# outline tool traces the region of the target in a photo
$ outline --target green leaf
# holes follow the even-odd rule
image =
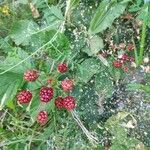
[[[99,60],[93,59],[95,58],[89,58],[91,59],[87,59],[83,62],[81,64],[78,69],[79,71],[77,73],[77,77],[79,81],[84,82],[85,82],[85,83],[89,81],[93,75],[97,73],[100,67],[100,65]]]
[[[111,1],[111,2],[108,0],[103,0],[100,4],[92,20],[91,21],[89,29],[89,33],[91,34],[95,34],[99,32],[103,32],[106,29],[112,25],[113,21],[123,13],[128,3],[128,0],[127,2],[125,1],[119,2]]]
[[[94,36],[92,37],[88,40],[88,44],[90,48],[90,50],[88,51],[83,51],[86,52],[89,56],[97,54],[104,46],[102,38],[98,36]]]
[[[60,9],[56,6],[51,6],[51,8],[50,9],[54,16],[56,16],[58,19],[63,20],[64,20],[64,18],[62,14],[61,9]]]
[[[17,3],[24,4],[28,4],[28,0],[18,0]]]
[[[43,28],[52,29],[57,29],[61,24],[64,20],[64,18],[62,14],[61,9],[60,9],[56,6],[52,6],[50,7],[47,9],[46,9],[43,11],[44,15],[42,19],[43,19],[43,22],[47,21],[46,22],[46,24],[44,24]]]
[[[16,94],[19,87],[21,86],[22,82],[22,76],[23,75],[10,72],[8,72],[2,75],[0,75],[0,81],[1,79],[0,86],[1,89],[0,94],[0,110],[2,110],[5,105],[8,105],[8,107],[12,107],[13,109],[13,103],[12,105],[10,101],[12,101]]]
[[[31,39],[31,35],[35,33],[37,30],[38,32],[39,27],[35,22],[28,20],[20,20],[19,22],[15,23],[12,29],[11,35],[10,36],[16,44],[16,45],[20,45],[20,44],[24,45],[28,45]]]
[[[141,21],[146,20],[147,20],[147,25],[150,26],[150,19],[149,14],[150,16],[149,7],[149,3],[145,3],[143,7],[142,7],[140,12],[138,16],[137,17],[138,20],[143,20]]]
[[[80,0],[67,0],[66,4],[67,2],[66,12],[70,11],[75,8],[78,4]]]
[[[99,92],[97,93],[101,92],[106,96],[104,97],[108,97],[107,98],[112,96],[114,87],[113,88],[113,83],[111,79],[109,74],[108,74],[106,70],[102,70],[101,68],[100,72],[96,75],[95,82],[96,91]]]
[[[21,49],[19,48],[14,48],[13,51],[15,51],[14,54],[11,55],[6,57],[6,59],[2,61],[0,61],[0,72],[2,72],[2,69],[3,71],[6,70],[15,65],[27,57],[28,57],[28,53],[27,53]],[[25,70],[33,67],[31,59],[29,59],[21,65],[18,66],[11,70],[12,72],[22,74]]]
[[[52,58],[56,59],[62,57],[64,58],[65,57],[69,55],[70,53],[70,44],[68,38],[62,33],[58,33],[55,41],[47,47],[49,53]],[[56,31],[52,30],[54,31],[51,33],[52,38],[56,32]]]

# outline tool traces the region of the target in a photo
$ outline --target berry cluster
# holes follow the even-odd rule
[[[39,98],[41,102],[46,104],[51,101],[54,97],[54,90],[52,87],[52,79],[48,79],[47,82],[48,85],[47,86],[43,85],[40,89],[39,94]],[[70,111],[74,109],[76,107],[75,98],[71,96],[67,96],[63,98],[60,96],[55,99],[55,104],[56,108],[61,109],[63,108]],[[16,97],[19,104],[26,104],[30,102],[32,98],[32,92],[28,90],[23,90],[19,92]],[[28,82],[34,82],[38,79],[39,75],[39,72],[35,70],[27,70],[24,74],[24,80]],[[73,86],[74,86],[73,80],[67,78],[62,81],[61,82],[61,87],[63,91],[68,93],[69,92],[73,90]],[[37,122],[42,125],[46,124],[48,120],[48,112],[45,110],[43,110],[39,112],[36,119],[37,119]],[[68,67],[67,64],[63,63],[60,63],[57,67],[58,74],[59,73],[64,73],[68,71]]]
[[[127,71],[128,73],[129,69],[126,65],[125,67],[126,62],[134,62],[134,58],[129,56],[126,54],[122,55],[122,57],[120,59],[113,61],[113,66],[116,68],[123,68],[126,73]]]
[[[128,72],[129,70],[128,66],[125,65],[129,62],[130,62],[130,63],[135,61],[133,57],[128,55],[129,54],[124,53],[126,54],[120,55],[122,56],[117,59],[118,60],[113,61],[113,66],[116,68],[123,68],[124,72]],[[127,48],[129,52],[130,51],[133,51],[134,49],[134,45],[132,44],[128,44]],[[121,44],[120,47],[121,48],[124,46]],[[124,48],[126,47],[125,45]]]
[[[59,109],[65,108],[65,109],[69,110],[69,111],[74,109],[76,106],[75,100],[76,101],[74,97],[70,96],[69,96],[62,98],[63,97],[58,97],[55,101],[55,106]]]

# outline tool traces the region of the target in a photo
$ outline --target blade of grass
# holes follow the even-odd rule
[[[146,34],[147,28],[148,19],[150,12],[150,3],[148,2],[146,2],[145,5],[148,5],[147,11],[146,18],[144,18],[144,21],[142,27],[141,39],[140,46],[139,62],[138,64],[140,65],[142,63],[144,52],[146,38]]]

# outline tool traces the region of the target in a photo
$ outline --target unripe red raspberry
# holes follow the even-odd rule
[[[66,79],[61,82],[62,89],[66,92],[68,92],[72,90],[73,88],[73,81],[69,79]]]
[[[129,68],[128,67],[124,67],[124,70],[123,68],[124,72],[128,73],[129,72]]]
[[[122,66],[122,62],[120,61],[114,61],[113,64],[114,67],[117,68],[121,68]]]
[[[37,81],[35,80],[39,77],[39,73],[35,70],[27,70],[24,74],[24,80],[29,81],[27,82],[32,82]]]
[[[59,64],[57,68],[58,70],[58,72],[63,73],[67,72],[68,71],[68,67],[67,64],[63,63],[62,63],[60,64]]]
[[[74,97],[70,96],[68,96],[64,98],[63,101],[63,107],[68,110],[73,110],[76,106],[75,101],[76,101]]]
[[[58,97],[55,101],[55,105],[58,109],[62,109],[63,107],[63,98],[62,97]]]
[[[17,96],[17,101],[21,104],[25,104],[30,102],[32,98],[32,93],[30,91],[24,90],[20,92],[19,92]]]
[[[129,43],[131,44],[128,44],[128,50],[131,51],[135,49],[133,48],[135,48],[133,44]]]
[[[47,111],[40,111],[37,116],[37,122],[42,125],[45,125],[47,123],[48,119],[48,115]]]
[[[122,55],[121,60],[126,61],[130,60],[129,59],[129,56],[127,54],[123,54],[125,55]]]
[[[49,87],[42,87],[40,90],[40,99],[41,101],[46,103],[50,101],[53,97],[54,93],[53,89]]]

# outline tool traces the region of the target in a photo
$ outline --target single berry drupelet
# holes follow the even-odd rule
[[[54,92],[52,88],[50,87],[45,87],[45,86],[41,88],[40,91],[40,99],[41,101],[46,103],[50,101],[53,97],[54,96]]]
[[[38,71],[34,70],[27,70],[24,74],[24,80],[29,81],[27,82],[32,82],[36,81],[36,80],[39,76],[39,75]]]
[[[68,71],[68,67],[67,64],[63,63],[60,63],[57,68],[58,70],[58,72],[63,73],[67,72]]]
[[[128,73],[129,72],[129,68],[126,66],[123,68],[124,72]]]
[[[61,86],[63,90],[63,91],[67,92],[72,91],[74,85],[72,80],[70,79],[66,79],[61,82]]]
[[[17,96],[17,101],[21,104],[25,104],[30,102],[32,98],[32,93],[30,91],[24,90],[20,92],[19,92]]]
[[[57,97],[59,98],[55,99],[55,105],[58,109],[62,109],[63,107],[63,98],[61,97]]]
[[[121,68],[122,66],[122,62],[120,61],[114,61],[113,64],[114,67],[117,68]]]
[[[69,111],[74,109],[76,106],[75,101],[76,101],[74,97],[70,96],[68,96],[64,98],[63,101],[63,107],[68,110],[69,110]]]
[[[37,116],[37,122],[42,125],[45,125],[47,123],[48,119],[48,115],[47,111],[40,111]]]

